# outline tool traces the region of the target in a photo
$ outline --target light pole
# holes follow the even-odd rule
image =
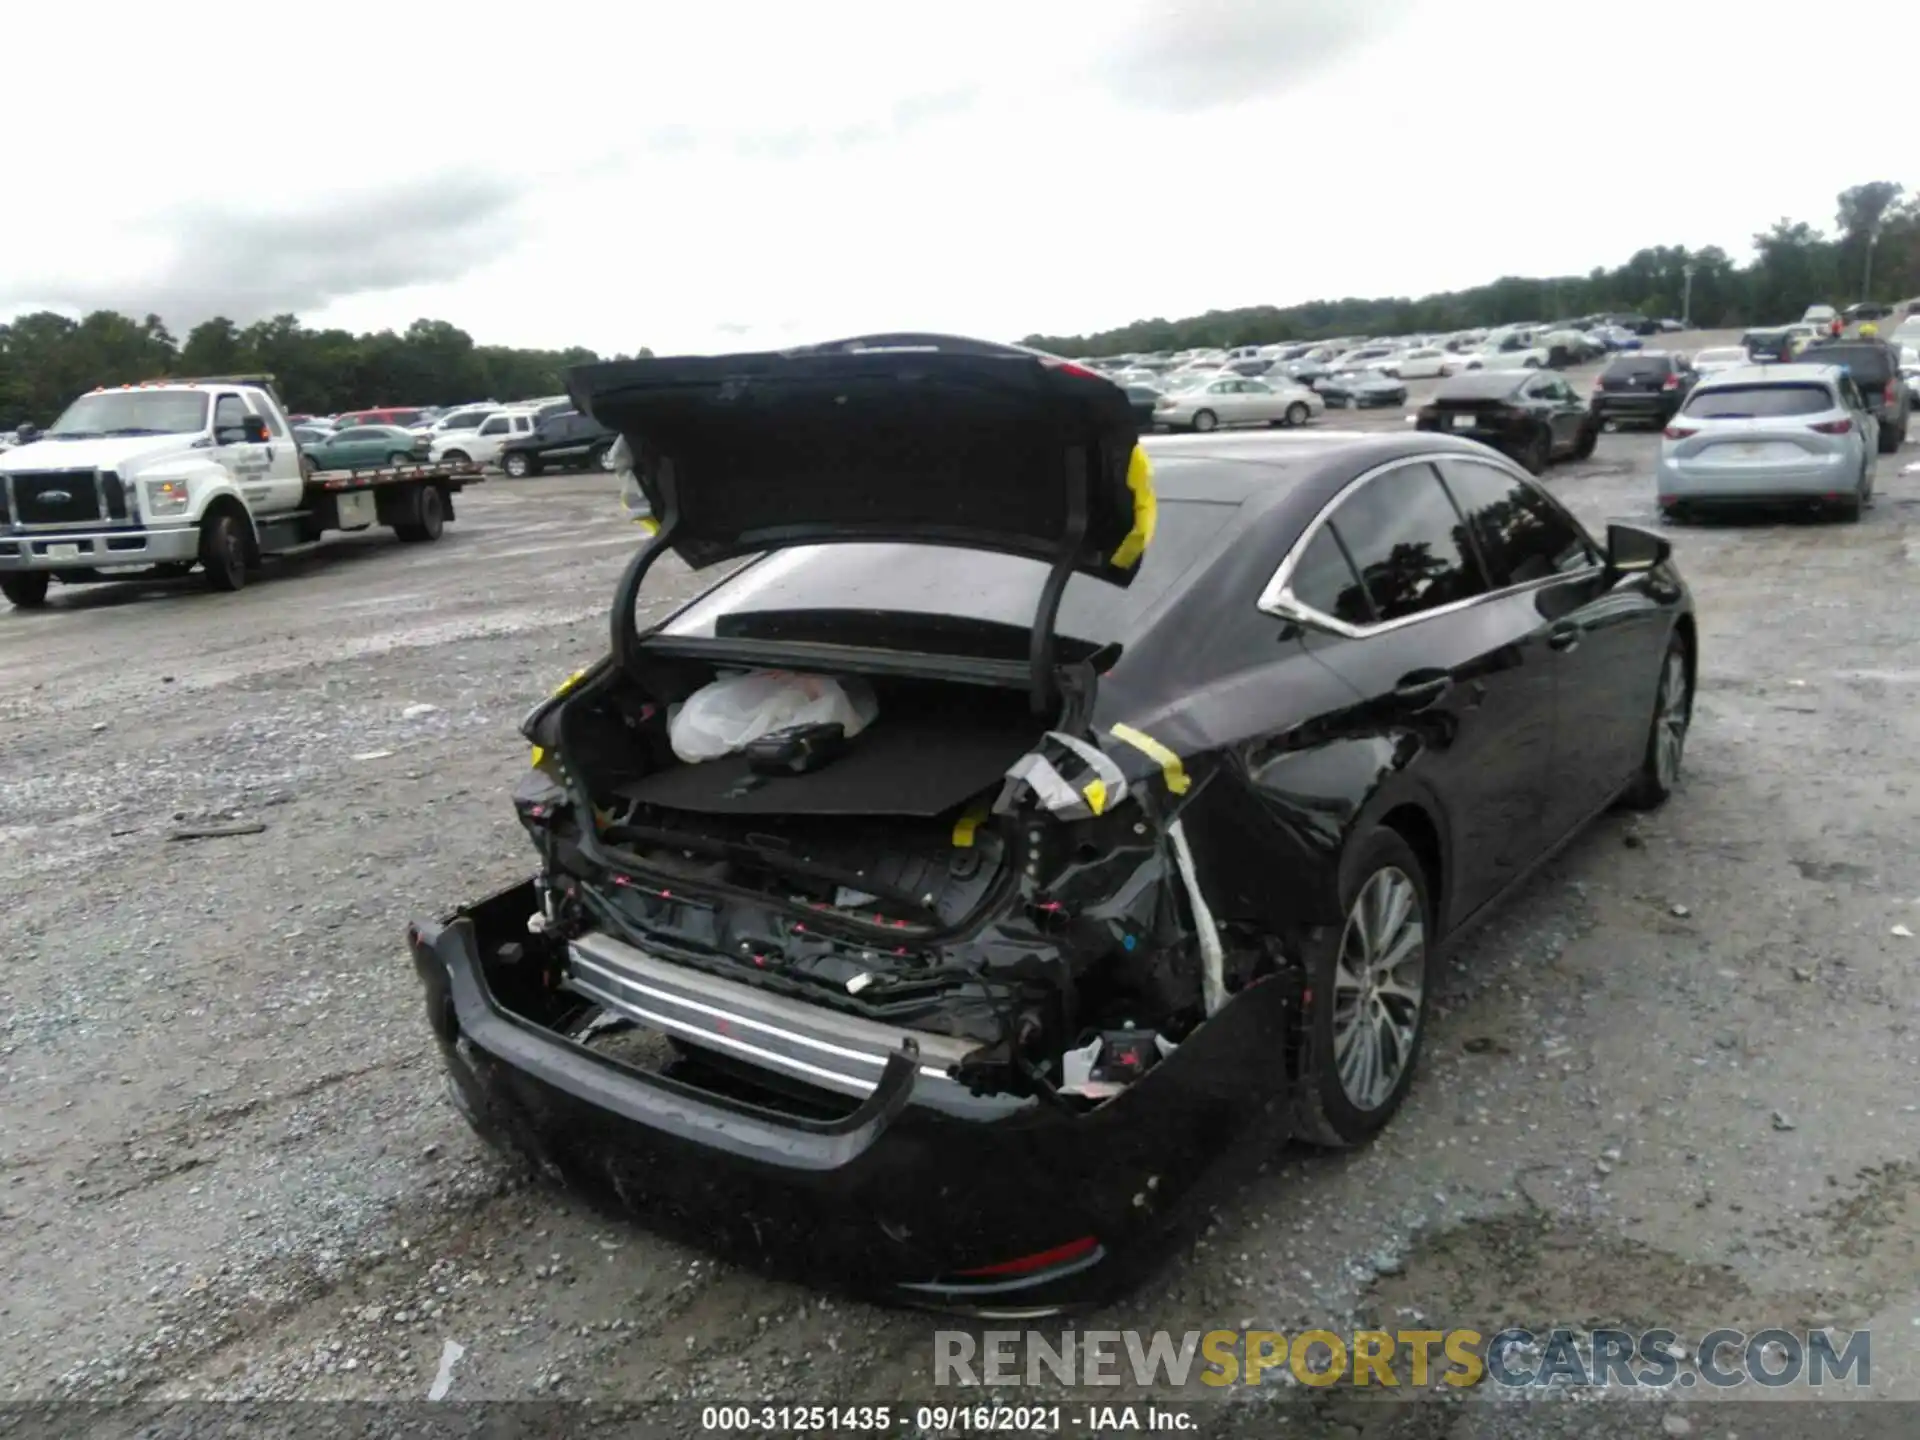
[[[1683,264],[1683,308],[1682,323],[1686,328],[1691,329],[1691,289],[1696,269],[1695,263],[1689,261]]]
[[[1877,222],[1870,228],[1867,238],[1866,252],[1861,299],[1864,303],[1870,299],[1873,258],[1881,225]]]

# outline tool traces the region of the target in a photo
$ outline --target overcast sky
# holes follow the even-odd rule
[[[1870,178],[1920,184],[1913,131],[1882,84],[1871,124],[1794,124],[1786,102],[1829,83],[1803,23],[1758,23],[1751,4],[1679,0],[1613,14],[1573,0],[971,0],[949,5],[833,0],[487,8],[291,1],[274,6],[115,6],[93,22],[53,5],[20,6],[8,19],[4,136],[10,198],[0,229],[0,317],[33,308],[157,311],[180,333],[215,312],[243,322],[282,311],[360,331],[443,317],[488,343],[670,352],[780,345],[881,329],[940,329],[1002,339],[1112,327],[1136,318],[1345,295],[1420,294],[1511,274],[1579,273],[1654,243],[1721,244],[1744,257],[1750,235],[1783,214],[1831,227],[1835,192]],[[1920,6],[1878,5],[1869,23],[1876,55],[1920,52]]]

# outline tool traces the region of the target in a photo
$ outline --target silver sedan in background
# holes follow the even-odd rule
[[[1158,424],[1204,432],[1227,426],[1248,425],[1296,426],[1325,413],[1325,401],[1311,390],[1286,380],[1263,380],[1222,373],[1163,396],[1155,405],[1154,420]]]
[[[1855,522],[1871,498],[1878,450],[1878,424],[1852,378],[1840,366],[1801,363],[1778,363],[1720,371],[1702,378],[1666,428],[1656,468],[1658,505],[1668,520],[1684,518],[1698,508],[1784,501],[1808,502]]]

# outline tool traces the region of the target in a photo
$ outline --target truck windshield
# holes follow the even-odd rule
[[[202,432],[206,425],[207,396],[195,391],[129,390],[90,393],[75,400],[46,433],[46,438],[83,437],[122,434],[186,434]]]

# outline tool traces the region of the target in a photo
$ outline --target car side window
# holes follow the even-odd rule
[[[244,438],[243,423],[249,412],[242,398],[237,394],[222,394],[217,398],[214,415],[214,429],[216,442],[221,444],[238,443]]]
[[[1524,584],[1588,568],[1598,562],[1598,553],[1579,526],[1534,485],[1500,468],[1473,460],[1450,458],[1440,461],[1447,488],[1470,528],[1495,588]]]
[[[497,435],[507,433],[508,429],[508,422],[506,417],[495,417],[484,422],[481,426],[478,433],[482,435]]]
[[[1433,468],[1424,462],[1404,465],[1375,476],[1342,501],[1328,522],[1359,572],[1380,622],[1404,619],[1484,594],[1490,588],[1468,541],[1466,529]]]
[[[517,416],[512,419],[512,427],[515,432],[522,433],[530,431],[532,427],[532,423],[529,417],[523,416]]]
[[[1299,556],[1289,577],[1288,588],[1298,602],[1320,613],[1356,626],[1373,624],[1378,618],[1361,580],[1331,527],[1323,525]]]

